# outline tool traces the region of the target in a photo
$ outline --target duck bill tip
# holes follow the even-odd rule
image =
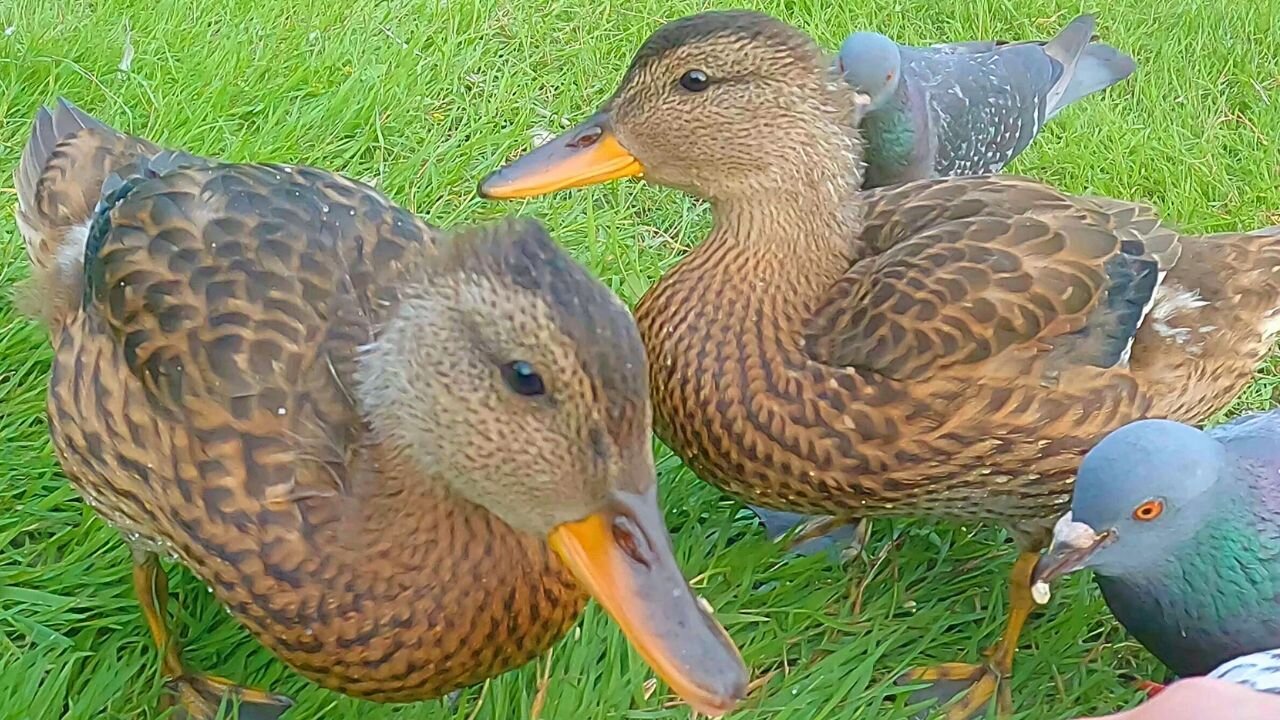
[[[611,129],[607,113],[602,112],[499,168],[479,182],[477,192],[482,198],[497,199],[533,198],[561,190],[598,184],[616,179],[641,175],[643,170],[642,164],[623,147]]]
[[[721,625],[713,618],[706,603],[697,598],[678,569],[653,489],[641,494],[619,493],[611,508],[581,520],[560,525],[550,534],[550,545],[572,573],[620,626],[629,641],[660,678],[697,712],[714,717],[730,712],[745,695],[748,675],[739,652]]]

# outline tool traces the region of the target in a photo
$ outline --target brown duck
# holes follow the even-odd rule
[[[321,170],[277,165],[227,164],[170,151],[111,129],[65,102],[39,113],[16,175],[20,224],[34,270],[25,300],[49,326],[56,352],[47,402],[57,458],[80,493],[133,547],[135,587],[168,675],[189,715],[210,718],[223,696],[234,696],[257,717],[273,717],[289,705],[284,698],[188,670],[166,621],[166,579],[157,557],[170,554],[192,570],[257,638],[293,668],[323,686],[370,700],[397,702],[437,696],[521,665],[545,650],[571,626],[590,592],[609,611],[652,667],[697,709],[719,715],[744,693],[746,672],[730,639],[689,590],[675,563],[656,499],[644,350],[628,309],[528,221],[446,237],[370,188]]]
[[[525,197],[642,173],[648,181],[678,188],[711,201],[714,223],[709,237],[647,292],[636,313],[648,354],[657,432],[701,477],[755,505],[841,516],[911,516],[1000,523],[1011,531],[1022,552],[1013,574],[1009,626],[985,665],[955,663],[913,673],[915,678],[973,681],[976,685],[951,712],[953,718],[973,715],[1000,689],[1000,711],[1009,711],[1008,676],[1020,631],[1032,604],[1028,580],[1053,519],[1066,509],[1080,456],[1103,434],[1138,417],[1159,416],[1194,422],[1225,406],[1248,381],[1280,325],[1280,230],[1198,237],[1181,235],[1141,204],[1072,196],[1028,179],[1001,177],[929,180],[861,193],[862,144],[854,128],[860,107],[808,36],[766,15],[717,11],[678,20],[659,29],[640,49],[615,94],[587,121],[486,178],[480,192],[493,198]]]

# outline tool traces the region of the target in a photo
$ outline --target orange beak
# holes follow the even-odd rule
[[[638,652],[663,680],[696,711],[714,717],[729,712],[745,694],[748,677],[743,661],[730,637],[694,595],[677,566],[657,502],[655,487],[642,494],[618,491],[609,508],[579,521],[559,525],[550,535],[550,545],[586,589],[616,621]]]
[[[643,171],[641,164],[621,146],[611,129],[608,114],[602,110],[575,127],[493,172],[479,184],[478,192],[482,197],[496,199],[531,198],[570,188],[599,184],[614,179],[640,175]]]

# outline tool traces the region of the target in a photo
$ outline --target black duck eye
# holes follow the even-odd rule
[[[683,74],[679,81],[681,86],[685,89],[691,92],[700,92],[706,89],[710,85],[710,80],[706,74],[700,70],[690,70]]]
[[[501,367],[503,379],[511,389],[519,395],[532,397],[545,394],[545,385],[540,375],[536,372],[531,364],[522,360],[507,363]]]

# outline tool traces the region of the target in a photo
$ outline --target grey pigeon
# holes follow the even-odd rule
[[[1280,694],[1280,648],[1244,656],[1225,663],[1210,673],[1208,677],[1226,680],[1259,691],[1274,694]]]
[[[861,125],[867,145],[865,187],[872,188],[924,178],[997,173],[1029,145],[1047,121],[1068,104],[1115,84],[1135,72],[1134,60],[1112,47],[1094,40],[1095,18],[1087,15],[1076,18],[1051,40],[1010,43],[995,41],[970,41],[924,47],[901,46],[878,32],[856,32],[845,38],[837,58],[838,68],[853,88],[869,97],[870,104]]]
[[[1053,542],[1035,570],[1039,595],[1053,579],[1082,568],[1091,568],[1108,606],[1124,627],[1178,676],[1202,676],[1231,659],[1280,646],[1280,410],[1242,418],[1207,432],[1167,420],[1142,420],[1111,432],[1086,455],[1079,469],[1070,512],[1056,523]]]

